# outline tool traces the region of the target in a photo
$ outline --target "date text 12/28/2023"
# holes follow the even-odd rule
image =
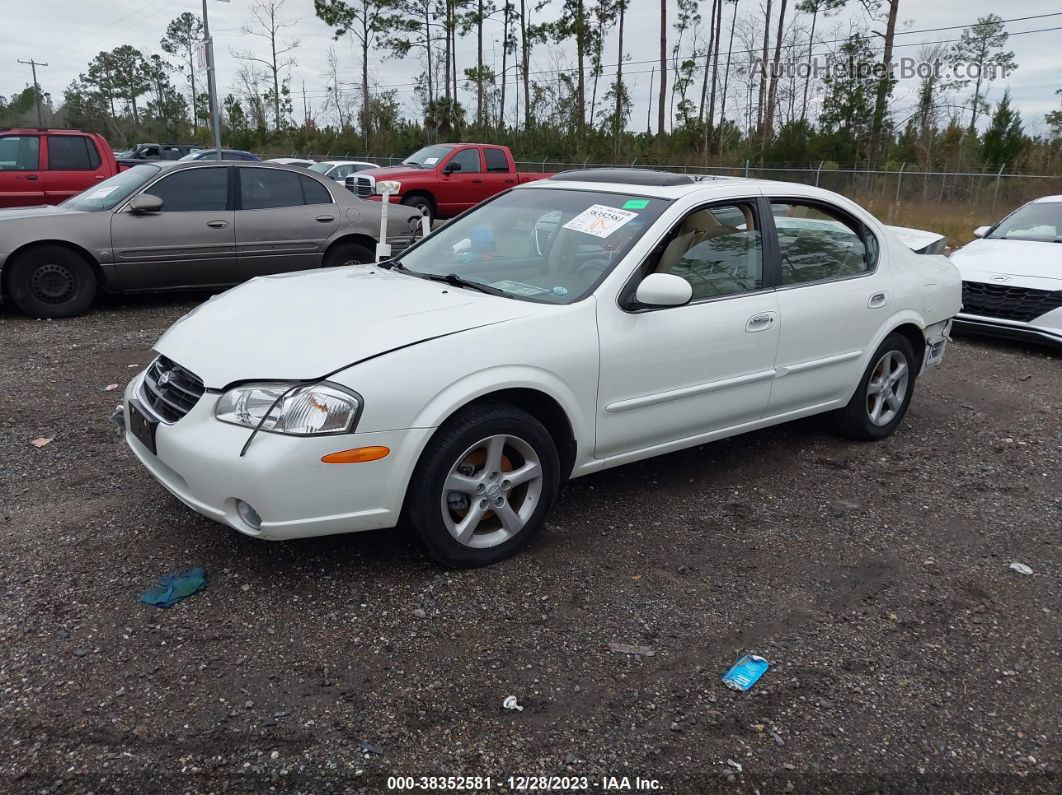
[[[533,776],[510,776],[504,779],[494,779],[488,776],[392,776],[387,778],[387,788],[391,791],[487,791],[504,786],[508,791],[586,791],[590,790],[609,791],[660,791],[663,787],[657,779],[625,776],[605,776],[596,781],[584,776]]]

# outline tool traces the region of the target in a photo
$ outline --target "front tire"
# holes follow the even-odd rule
[[[403,199],[402,204],[416,209],[423,215],[427,215],[430,223],[435,221],[435,209],[431,200],[424,196],[420,195],[413,195]]]
[[[834,416],[836,428],[843,434],[857,440],[878,441],[892,434],[905,415],[913,395],[917,368],[911,343],[903,336],[895,333],[887,336],[870,359],[870,363],[854,395],[846,407],[837,411]]]
[[[94,300],[98,288],[95,274],[90,264],[84,257],[62,246],[46,245],[34,248],[22,254],[12,263],[9,284],[10,296],[14,304],[28,316],[43,318],[62,318],[76,316],[87,310]]]
[[[553,504],[559,484],[559,458],[556,446],[547,429],[532,415],[509,404],[493,403],[467,408],[446,422],[429,442],[413,474],[407,497],[407,513],[432,558],[450,567],[475,567],[489,565],[510,557],[540,529]]]

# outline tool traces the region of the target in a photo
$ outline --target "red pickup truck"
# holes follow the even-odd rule
[[[459,143],[430,145],[421,149],[396,166],[359,171],[346,177],[345,186],[362,198],[380,200],[377,183],[385,180],[399,182],[399,191],[390,199],[419,209],[433,219],[451,217],[517,184],[547,178],[553,174],[518,172],[510,149],[506,146]]]
[[[0,130],[0,207],[16,207],[47,204],[57,204],[118,173],[119,167],[110,146],[100,134],[76,130],[27,128]]]

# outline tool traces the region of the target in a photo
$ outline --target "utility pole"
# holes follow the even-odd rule
[[[212,39],[209,30],[207,6],[207,0],[202,1],[204,34],[207,59],[207,69],[209,100],[209,105],[216,157],[218,161],[222,160],[221,139],[221,122],[217,99],[214,52]]]
[[[29,61],[17,60],[18,63],[31,66],[38,123],[38,127],[44,128],[41,104],[41,93],[37,79],[36,70],[37,66],[47,67],[49,63],[43,62],[37,62],[31,58]]]

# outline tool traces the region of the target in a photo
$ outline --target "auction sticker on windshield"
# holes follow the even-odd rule
[[[637,217],[638,213],[598,204],[594,204],[573,218],[562,227],[566,229],[581,232],[603,238],[607,238],[618,229],[633,219]]]

